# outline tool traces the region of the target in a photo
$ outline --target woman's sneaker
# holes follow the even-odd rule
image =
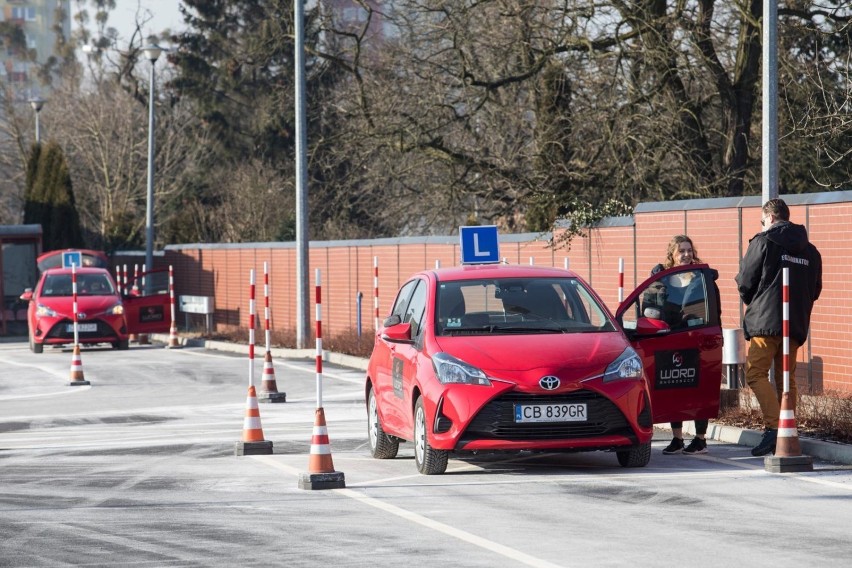
[[[679,454],[684,451],[684,440],[680,438],[674,437],[670,444],[662,451],[663,454],[668,455]]]
[[[683,454],[691,455],[700,454],[704,454],[708,452],[706,440],[701,438],[695,437],[685,449],[683,449]]]

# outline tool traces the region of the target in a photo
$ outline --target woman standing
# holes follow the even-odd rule
[[[683,422],[671,422],[673,437],[671,443],[663,450],[663,454],[668,455],[683,453],[689,455],[707,453],[706,434],[710,420],[695,420],[695,436],[691,441],[689,445],[685,447],[683,433]],[[701,263],[691,239],[685,235],[675,235],[668,245],[665,263],[654,267],[652,274],[676,266],[682,266]],[[690,284],[692,280],[692,273],[683,273],[670,278],[666,289],[668,305],[672,303],[682,305],[688,294]],[[675,314],[677,321],[669,321],[673,326],[680,325],[682,316],[679,308]]]

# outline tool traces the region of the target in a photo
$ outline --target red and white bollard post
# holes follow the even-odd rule
[[[619,267],[618,290],[618,302],[620,305],[624,298],[624,259],[619,257]]]
[[[312,434],[308,472],[300,474],[298,488],[312,490],[345,488],[345,476],[343,472],[335,471],[332,458],[327,428],[322,401],[322,338],[321,279],[320,270],[316,269],[315,301],[316,307],[316,385],[317,407],[315,414],[315,421]]]
[[[265,335],[265,351],[263,371],[261,388],[257,398],[261,402],[275,403],[286,402],[286,393],[278,391],[273,365],[271,351],[271,338],[270,315],[269,299],[270,295],[269,290],[269,276],[268,263],[264,261],[264,313]]]
[[[235,455],[260,455],[273,453],[273,443],[264,439],[261,423],[256,391],[254,384],[254,359],[255,325],[256,314],[255,309],[255,271],[251,268],[249,278],[250,282],[249,287],[249,381],[246,412],[244,419],[244,423],[242,440],[235,443]]]
[[[169,285],[170,307],[171,324],[170,327],[168,348],[176,348],[180,347],[177,331],[176,318],[176,310],[174,288],[174,279],[173,266],[169,265]]]
[[[72,295],[73,325],[74,343],[70,373],[70,381],[69,386],[79,386],[90,385],[89,381],[85,380],[81,359],[79,340],[79,312],[77,298],[77,284],[76,265],[72,265]]]
[[[379,278],[378,265],[378,256],[374,256],[374,312],[375,310],[374,319],[375,330],[378,334],[379,326],[379,283],[378,276]]]
[[[776,444],[774,455],[766,456],[764,460],[765,469],[769,472],[778,473],[813,471],[813,462],[811,457],[802,455],[798,435],[794,409],[795,401],[791,400],[790,389],[789,304],[789,268],[785,267],[782,271],[782,302],[783,388]]]

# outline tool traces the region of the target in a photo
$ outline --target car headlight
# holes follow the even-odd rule
[[[435,373],[439,381],[443,384],[469,384],[476,385],[489,386],[492,384],[483,371],[460,360],[452,356],[445,353],[437,353],[432,358]]]
[[[106,312],[107,313],[113,315],[123,315],[124,311],[123,304],[120,303],[115,305]]]
[[[624,352],[607,367],[603,377],[603,382],[607,382],[625,379],[641,379],[643,375],[643,365],[640,357],[632,347],[628,347]]]
[[[46,305],[38,304],[36,310],[36,317],[54,317],[58,314],[56,311]]]

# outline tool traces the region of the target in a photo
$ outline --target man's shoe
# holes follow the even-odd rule
[[[691,440],[689,445],[683,450],[683,454],[690,455],[700,454],[704,454],[708,453],[706,440],[696,437]]]
[[[774,453],[776,447],[777,433],[777,429],[766,429],[759,444],[750,451],[753,456],[764,456],[770,453]]]
[[[684,441],[680,438],[674,437],[670,444],[661,452],[666,455],[679,454],[683,452],[684,446]]]

